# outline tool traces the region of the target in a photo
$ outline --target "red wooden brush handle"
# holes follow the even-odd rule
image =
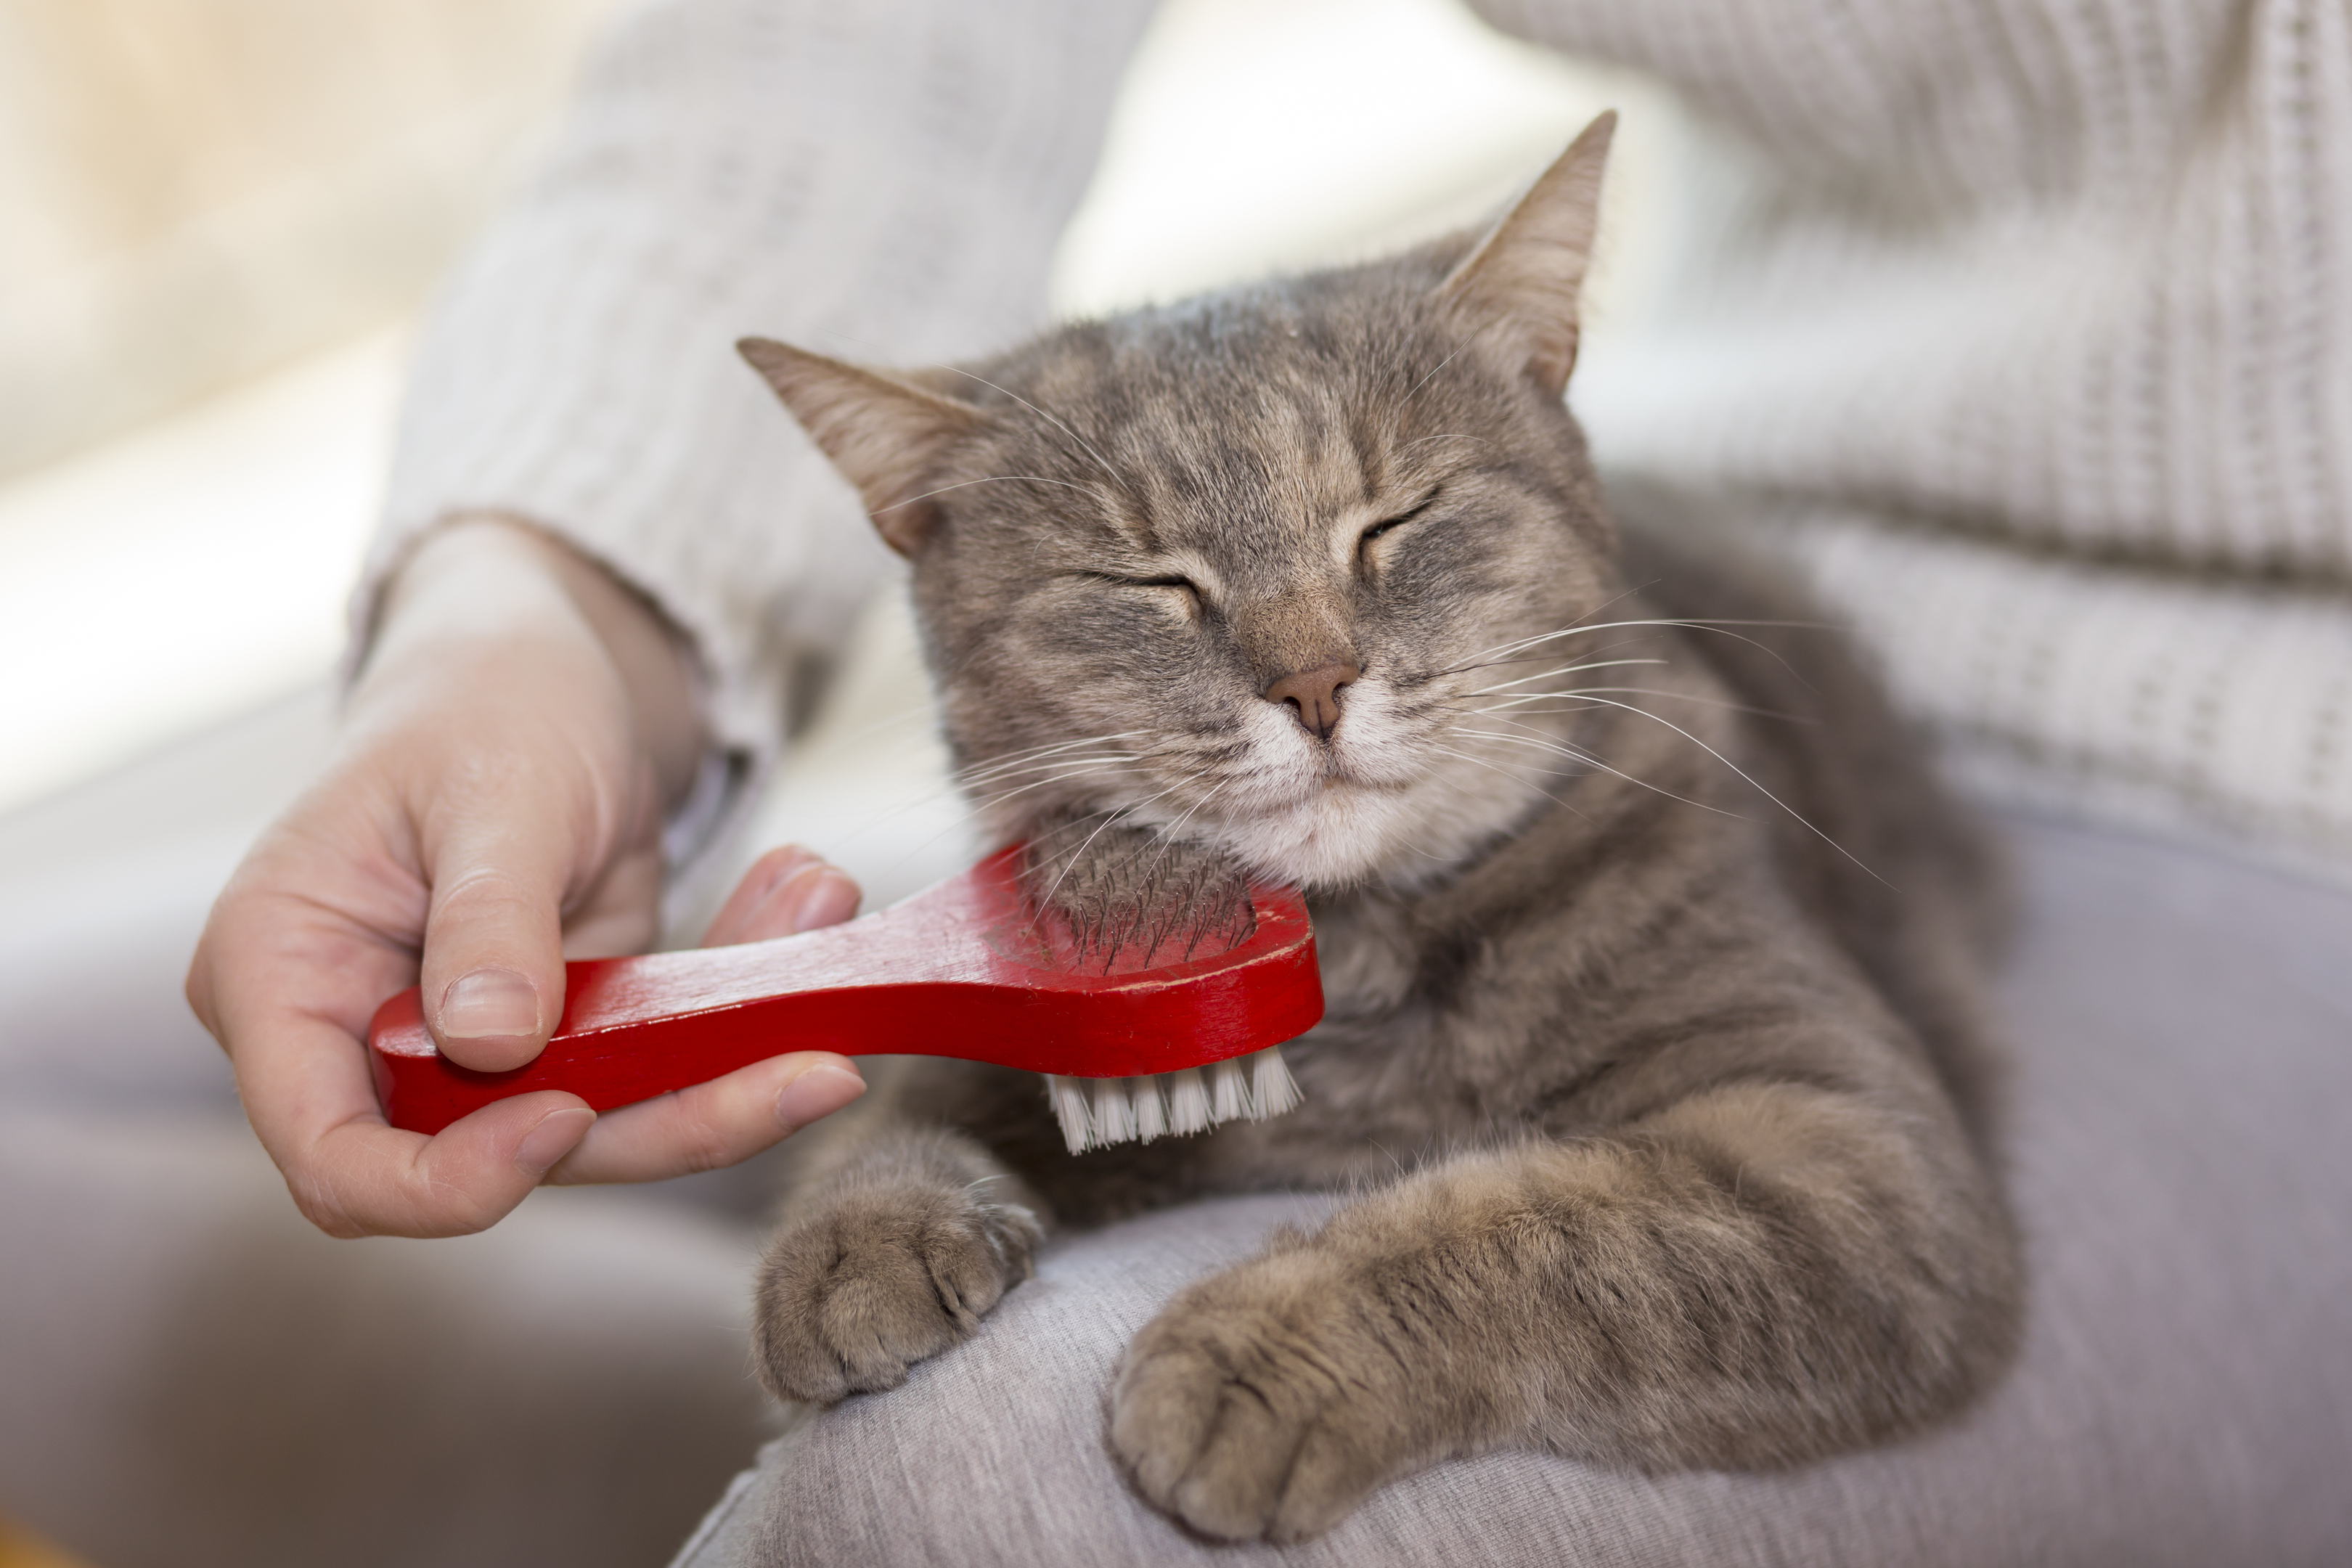
[[[1018,887],[1016,850],[1008,850],[887,910],[839,926],[759,943],[569,963],[564,1014],[549,1046],[533,1063],[509,1072],[479,1072],[457,1066],[435,1049],[415,987],[386,1001],[370,1025],[371,1054],[378,1094],[393,1126],[430,1133],[496,1100],[546,1088],[571,1091],[601,1111],[678,1089],[784,1052],[814,1048],[849,1055],[919,1054],[969,1058],[1043,1073],[1099,1078],[1154,1074],[1220,1061],[1292,1038],[1314,1025],[1324,1011],[1312,934],[1303,900],[1291,889],[1253,888],[1254,932],[1222,951],[1182,956],[1163,941],[1144,963],[1135,942],[1106,963],[1037,928]]]

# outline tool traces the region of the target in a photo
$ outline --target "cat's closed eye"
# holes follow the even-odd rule
[[[1421,518],[1435,501],[1433,497],[1401,513],[1375,523],[1364,530],[1358,538],[1356,553],[1360,563],[1369,565],[1372,563],[1369,552],[1373,543],[1396,530]]]
[[[1174,574],[1148,577],[1129,576],[1108,573],[1087,573],[1082,574],[1091,580],[1117,587],[1145,590],[1178,590],[1188,612],[1198,608],[1203,600],[1199,587],[1190,578]]]

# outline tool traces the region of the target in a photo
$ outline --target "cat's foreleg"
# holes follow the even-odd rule
[[[796,1190],[759,1268],[755,1300],[754,1359],[761,1382],[779,1398],[830,1404],[851,1393],[897,1387],[913,1363],[947,1349],[968,1335],[1010,1288],[1029,1277],[1045,1229],[1043,1205],[975,1141],[957,1131],[916,1127],[889,1115],[874,1115],[847,1129]]]
[[[1605,1463],[1642,1467],[1783,1465],[1904,1430],[1958,1405],[2003,1361],[2013,1331],[2017,1279],[2002,1211],[1948,1115],[1872,1103],[1856,1095],[1780,1082],[1730,1084],[1694,1095],[1607,1138],[1523,1144],[1433,1165],[1339,1212],[1318,1235],[1282,1234],[1256,1259],[1186,1289],[1131,1344],[1113,1389],[1110,1440],[1147,1498],[1201,1531],[1223,1538],[1297,1540],[1328,1529],[1381,1483],[1440,1459],[1509,1446],[1538,1446]]]

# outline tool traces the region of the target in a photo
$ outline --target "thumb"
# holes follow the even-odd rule
[[[462,1066],[482,1071],[503,1071],[526,1065],[541,1052],[561,1018],[565,993],[561,909],[573,868],[574,844],[549,820],[554,814],[520,810],[500,822],[470,821],[453,825],[442,837],[429,867],[432,887],[419,984],[425,1020],[443,1052]]]

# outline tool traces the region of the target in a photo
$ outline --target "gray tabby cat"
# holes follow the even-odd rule
[[[758,340],[743,350],[861,494],[886,540],[913,562],[913,589],[951,745],[993,834],[1031,842],[1032,886],[1075,919],[1147,913],[1249,874],[1303,886],[1313,909],[1330,1013],[1286,1051],[1307,1099],[1286,1118],[1069,1156],[1034,1076],[928,1058],[876,1065],[874,1091],[816,1137],[758,1282],[757,1361],[774,1394],[820,1403],[900,1384],[910,1363],[950,1348],[1021,1280],[1049,1223],[1085,1225],[1206,1194],[1307,1185],[1352,1194],[1328,1223],[1185,1290],[1130,1345],[1110,1396],[1109,1442],[1146,1498],[1211,1536],[1295,1540],[1326,1530],[1382,1482],[1441,1458],[1522,1445],[1636,1468],[1781,1466],[1906,1432],[1957,1408],[2002,1367],[2018,1331],[2020,1266],[1987,1147],[1988,1066],[1979,993],[1996,889],[1988,855],[1830,634],[1788,626],[1787,599],[1685,529],[1618,536],[1563,399],[1612,117],[1602,117],[1483,239],[1063,329],[970,370],[881,374]]]

